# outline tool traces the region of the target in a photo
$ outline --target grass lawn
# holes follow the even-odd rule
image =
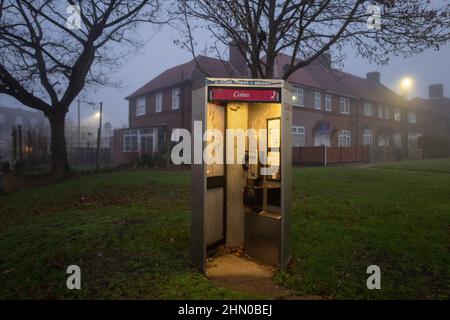
[[[86,176],[49,186],[0,196],[0,298],[101,298],[188,299],[259,298],[252,295],[230,291],[210,282],[189,267],[190,190],[190,175],[188,171],[165,172],[145,171],[129,171],[95,176]],[[297,295],[317,295],[334,299],[349,298],[379,299],[383,298],[422,299],[435,298],[448,299],[450,295],[450,160],[416,161],[360,167],[294,168],[293,223],[293,261],[288,271],[277,274],[276,281],[289,288]],[[82,290],[66,290],[66,267],[72,264],[80,265],[82,272]],[[382,290],[366,290],[366,268],[373,264],[380,266]]]

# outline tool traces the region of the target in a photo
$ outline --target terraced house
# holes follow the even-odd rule
[[[320,59],[294,73],[288,80],[293,85],[293,104],[294,108],[293,129],[293,147],[329,146],[334,147],[352,147],[369,146],[395,149],[399,154],[408,155],[409,151],[417,148],[419,138],[422,134],[421,126],[424,109],[412,104],[382,84],[380,72],[368,73],[366,79],[332,68],[330,55],[324,54]],[[185,128],[190,130],[191,122],[191,99],[192,83],[205,77],[231,77],[248,78],[249,75],[242,58],[236,47],[230,46],[229,61],[224,61],[202,55],[188,62],[166,70],[130,95],[126,98],[129,104],[129,128],[116,131],[114,137],[115,162],[124,162],[140,154],[160,151],[166,146],[173,128]],[[290,56],[280,54],[277,58],[275,76],[279,76],[290,61]]]

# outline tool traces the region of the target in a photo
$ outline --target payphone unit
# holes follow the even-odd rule
[[[215,160],[192,164],[192,262],[204,273],[206,258],[222,245],[229,247],[242,247],[248,256],[283,269],[290,260],[290,236],[291,176],[292,158],[291,151],[292,101],[289,84],[282,80],[252,79],[229,79],[208,78],[194,85],[192,96],[192,129],[201,126],[202,133],[213,131],[215,134],[199,137],[194,137],[193,152],[196,145],[201,145],[206,155],[211,154]],[[216,147],[210,148],[210,143]]]

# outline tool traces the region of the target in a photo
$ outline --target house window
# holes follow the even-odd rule
[[[414,124],[417,122],[416,113],[412,111],[411,110],[408,114],[409,123]]]
[[[322,109],[321,108],[321,93],[319,92],[315,92],[314,99],[314,108],[318,110]]]
[[[0,114],[0,123],[5,123],[5,115],[4,114]]]
[[[401,135],[402,134],[398,133],[393,136],[394,144],[394,146],[397,148],[401,148]]]
[[[350,147],[351,145],[351,131],[349,130],[340,130],[339,135],[339,147]]]
[[[372,130],[366,129],[364,129],[363,132],[363,144],[364,146],[368,146],[373,145],[373,134]]]
[[[136,104],[136,116],[140,116],[145,115],[145,97],[140,97],[142,98],[138,98]]]
[[[18,125],[22,125],[23,121],[23,118],[20,116],[16,116],[15,121],[16,119],[16,124]]]
[[[378,107],[378,117],[380,118],[384,118],[384,110],[383,105],[379,104]]]
[[[157,151],[159,146],[155,136],[157,130],[153,128],[149,128],[143,129],[138,130],[134,129],[124,131],[124,143],[123,152],[138,152],[141,154],[146,154],[151,153]]]
[[[401,112],[400,108],[396,107],[395,106],[394,113],[394,119],[397,121],[401,121]]]
[[[138,130],[126,130],[128,131],[124,131],[124,152],[137,152],[138,150]]]
[[[390,106],[386,105],[384,107],[384,117],[385,119],[389,119],[390,117]]]
[[[144,154],[148,154],[153,152],[154,150],[154,140],[153,129],[141,129],[140,131],[139,129],[138,142],[138,150],[141,155]]]
[[[408,133],[408,148],[415,149],[413,148],[418,148],[418,140],[420,136],[420,134],[416,133]]]
[[[326,111],[330,111],[332,110],[331,101],[331,95],[327,94],[325,96],[325,109]]]
[[[176,88],[172,90],[172,110],[178,110],[180,107],[180,88]]]
[[[306,145],[305,136],[305,127],[299,126],[292,126],[293,142],[293,146],[296,147],[303,147]]]
[[[367,116],[372,116],[373,114],[373,107],[372,103],[366,102],[365,101],[364,108],[364,115]]]
[[[340,112],[343,114],[349,114],[350,112],[350,103],[348,98],[341,97],[340,100]]]
[[[156,99],[155,108],[155,112],[161,112],[162,110],[162,93],[157,93],[155,99]]]
[[[302,88],[298,88],[294,87],[293,90],[293,95],[292,97],[294,106],[298,106],[303,107],[304,105],[304,92]]]

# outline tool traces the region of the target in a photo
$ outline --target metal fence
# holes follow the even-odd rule
[[[51,164],[51,132],[49,126],[35,126],[31,127],[23,126],[16,126],[7,131],[4,128],[0,133],[0,162],[4,163],[7,162],[12,166],[17,163],[22,170],[34,170],[38,168],[44,170],[49,169]],[[97,165],[97,149],[98,147],[99,160],[100,166],[109,166],[111,162],[111,142],[112,130],[102,130],[101,134],[100,145],[98,141],[98,128],[94,127],[80,127],[66,126],[65,130],[66,142],[69,163],[73,169],[88,170],[95,169]]]

